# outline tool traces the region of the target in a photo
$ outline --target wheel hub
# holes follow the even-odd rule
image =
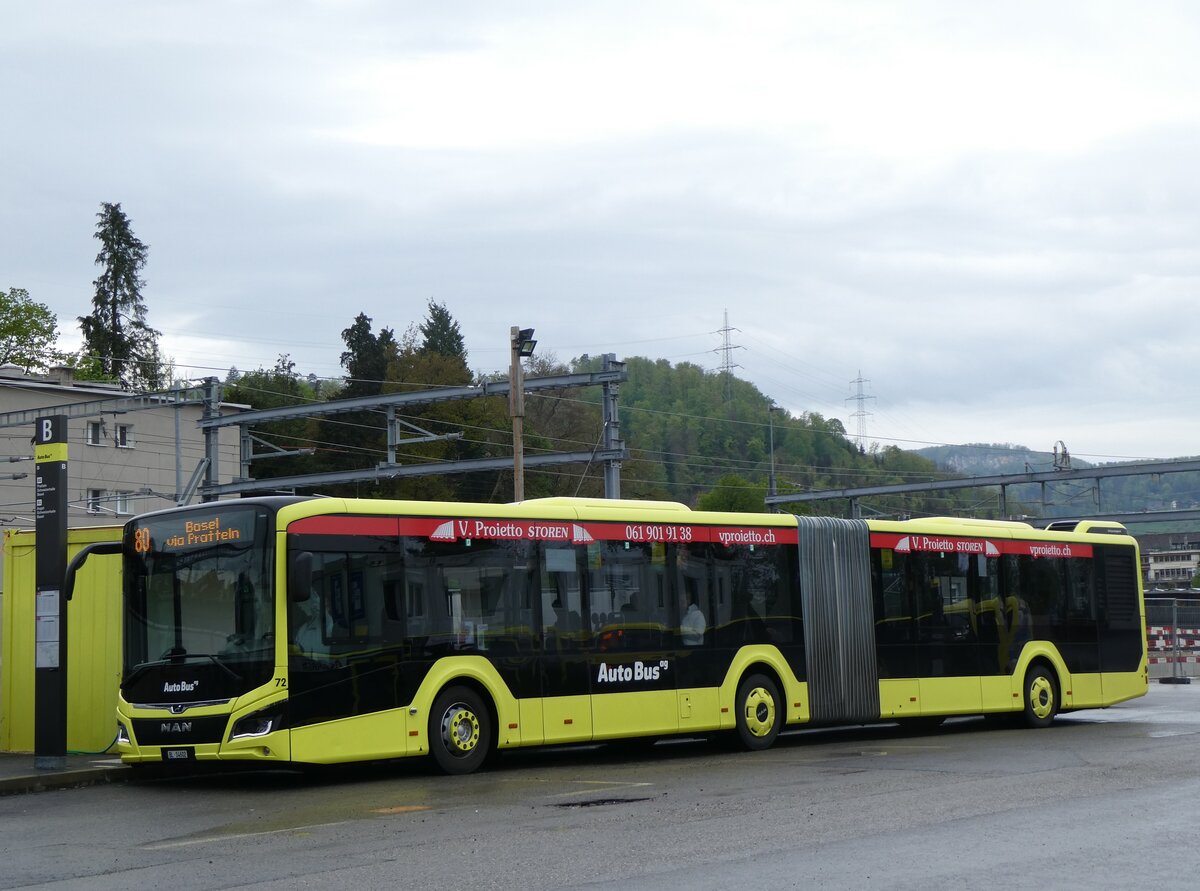
[[[746,726],[750,733],[756,737],[765,737],[772,731],[775,721],[775,704],[768,691],[760,687],[752,690],[747,697],[745,710],[746,718]]]
[[[460,705],[448,708],[442,723],[443,738],[449,750],[460,755],[470,753],[477,746],[480,736],[480,725],[477,716],[467,708]]]
[[[1033,711],[1039,718],[1043,718],[1050,714],[1053,706],[1053,696],[1050,683],[1045,677],[1039,677],[1034,680],[1030,692],[1030,700]]]

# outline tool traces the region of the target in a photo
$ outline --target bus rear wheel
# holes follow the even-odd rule
[[[436,699],[430,715],[429,736],[431,751],[439,767],[447,774],[459,775],[474,772],[486,762],[494,745],[494,731],[491,716],[482,697],[468,686],[447,687]]]
[[[765,675],[756,673],[747,676],[739,685],[735,702],[737,734],[743,747],[750,750],[761,750],[769,748],[774,742],[783,724],[784,712],[782,700],[776,683]]]
[[[1055,679],[1048,669],[1039,665],[1031,668],[1026,675],[1024,687],[1024,719],[1027,727],[1038,728],[1049,726],[1053,721],[1058,711],[1059,706],[1058,687]]]

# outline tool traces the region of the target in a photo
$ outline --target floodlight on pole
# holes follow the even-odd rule
[[[514,474],[514,501],[521,502],[524,498],[523,444],[524,390],[524,373],[521,359],[531,357],[537,342],[533,337],[535,329],[513,326],[510,330],[510,342],[511,358],[509,382],[510,386],[510,414],[513,426]]]
[[[537,343],[533,337],[534,333],[534,328],[526,328],[524,329],[516,329],[516,352],[522,358],[528,358],[532,356]]]

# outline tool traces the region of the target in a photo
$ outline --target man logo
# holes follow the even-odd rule
[[[184,734],[192,732],[193,722],[164,722],[160,724],[160,732],[166,734]]]

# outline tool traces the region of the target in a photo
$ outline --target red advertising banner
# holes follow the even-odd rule
[[[287,529],[288,534],[336,535],[394,537],[399,536],[399,519],[394,517],[353,516],[347,515],[328,515],[311,517],[292,522]]]
[[[913,533],[906,535],[891,533],[871,533],[870,545],[875,548],[888,548],[898,553],[929,552],[982,555],[992,557],[1011,555],[1039,557],[1088,558],[1093,557],[1093,547],[1087,544],[979,538]]]
[[[397,537],[402,535],[446,542],[465,540],[518,540],[555,541],[577,544],[599,541],[626,541],[643,543],[714,543],[729,546],[740,545],[769,546],[797,543],[797,534],[795,528],[713,526],[667,523],[602,523],[544,520],[473,518],[376,517],[343,515],[330,515],[301,519],[288,525],[288,533],[306,534]]]
[[[761,527],[733,527],[658,523],[583,523],[584,528],[597,540],[684,544],[695,543],[714,543],[728,545],[746,545],[767,546],[797,543],[797,534],[795,528]]]

